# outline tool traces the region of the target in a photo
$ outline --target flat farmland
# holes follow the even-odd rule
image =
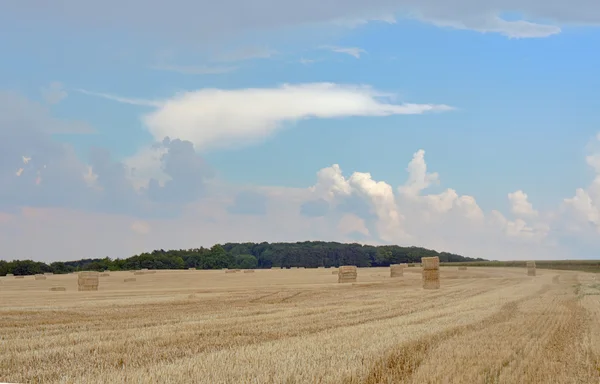
[[[214,271],[162,271],[137,276],[130,272],[111,272],[109,277],[101,277],[98,292],[77,292],[77,275],[51,275],[45,279],[0,277],[0,381],[20,383],[420,383],[600,383],[600,275],[579,271],[537,270],[537,277],[528,277],[524,268],[472,267],[460,272],[457,267],[441,267],[441,290],[422,290],[420,267],[406,268],[402,278],[389,278],[389,268],[358,268],[358,282],[339,284],[331,269],[257,270],[253,273]],[[64,287],[67,291],[51,291],[51,287]],[[123,282],[135,276],[136,282]]]

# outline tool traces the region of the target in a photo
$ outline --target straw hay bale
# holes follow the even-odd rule
[[[400,264],[392,264],[394,265],[390,265],[390,277],[402,277],[403,275],[404,267]]]
[[[34,276],[35,280],[46,280],[46,276],[41,274],[37,274]]]
[[[235,269],[234,271],[236,272],[240,272],[242,270],[240,269]]]
[[[355,266],[340,266],[338,272],[338,283],[355,282],[356,282],[357,276],[357,267]]]
[[[141,271],[148,271],[148,268],[142,268]]]
[[[14,277],[16,278],[14,279],[24,279],[25,276],[19,275]]]
[[[439,257],[425,257],[421,259],[423,268],[422,273],[423,289],[439,289],[440,287]]]
[[[299,268],[297,267],[292,267],[289,269],[294,269],[294,270]]]
[[[466,266],[459,266],[458,269],[459,270],[463,271],[468,269],[467,268]]]
[[[409,265],[408,263],[408,267],[415,267],[415,264],[414,263],[410,263]]]
[[[146,273],[142,271],[137,271],[133,273],[135,274],[133,275],[143,275]]]
[[[238,271],[236,270],[226,270],[225,273],[235,273]]]
[[[6,274],[6,277],[14,277],[14,274]]]
[[[322,266],[320,266],[316,269],[323,269],[326,267]]]
[[[422,265],[423,269],[430,270],[439,269],[439,257],[435,256],[437,257],[423,257],[421,260]]]
[[[99,272],[80,272],[78,275],[78,291],[97,291],[99,284]]]
[[[124,281],[124,283],[132,282],[136,282],[136,278],[125,278]]]
[[[61,286],[56,286],[58,287],[52,287],[48,290],[53,291],[66,291],[66,288]]]
[[[283,268],[279,267],[271,267],[272,270],[280,270]]]
[[[244,270],[244,273],[253,273],[256,271],[254,270]]]
[[[399,265],[405,268],[409,266],[408,265],[407,263],[400,263]]]
[[[108,273],[101,273],[100,272],[99,277],[108,277],[111,275]]]
[[[527,270],[527,275],[530,276],[536,276],[536,265],[535,261],[528,261],[526,262]]]

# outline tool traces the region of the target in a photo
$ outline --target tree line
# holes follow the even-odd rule
[[[146,269],[214,269],[231,268],[250,269],[302,267],[310,268],[323,267],[338,267],[342,265],[355,265],[359,267],[377,267],[400,263],[419,263],[422,257],[438,256],[441,262],[464,262],[487,261],[480,258],[471,258],[447,252],[440,252],[419,247],[402,247],[394,245],[377,246],[316,241],[291,243],[233,243],[217,244],[209,248],[201,248],[173,250],[155,250],[149,253],[145,252],[125,259],[106,257],[102,259],[84,259],[72,261],[46,263],[29,260],[0,261],[0,277],[7,274],[24,275],[47,273],[61,274],[80,271],[113,271]]]

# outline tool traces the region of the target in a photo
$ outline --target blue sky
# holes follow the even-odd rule
[[[464,222],[460,195],[472,196],[490,230],[485,234],[506,249],[495,258],[541,253],[570,257],[569,249],[592,256],[598,235],[600,198],[592,182],[597,175],[587,156],[593,155],[600,119],[599,77],[600,55],[590,48],[600,44],[600,33],[591,19],[600,13],[600,6],[581,2],[588,12],[533,7],[522,11],[533,25],[505,24],[490,16],[493,9],[502,9],[504,19],[517,23],[523,18],[498,0],[474,10],[462,3],[452,12],[435,8],[432,0],[421,7],[408,1],[381,2],[381,8],[352,4],[319,16],[306,14],[299,8],[298,15],[234,15],[232,19],[215,5],[214,21],[203,15],[207,27],[198,27],[172,9],[172,18],[150,29],[135,12],[112,16],[99,10],[96,16],[77,6],[36,12],[36,0],[0,6],[0,45],[4,58],[0,63],[0,91],[10,91],[5,107],[4,135],[8,138],[16,131],[42,135],[54,143],[66,143],[75,155],[46,156],[47,146],[16,141],[38,170],[37,156],[69,168],[87,170],[96,180],[78,180],[72,189],[63,183],[77,179],[73,174],[49,174],[36,186],[55,185],[45,192],[22,192],[14,174],[19,168],[18,145],[4,142],[5,186],[5,212],[31,207],[69,210],[55,215],[89,214],[85,222],[100,214],[127,215],[125,221],[144,222],[151,233],[166,223],[147,221],[178,218],[180,226],[196,219],[180,215],[190,207],[224,205],[222,213],[199,213],[197,219],[227,222],[238,220],[236,193],[254,207],[260,199],[247,198],[249,192],[268,200],[272,214],[240,214],[249,224],[266,230],[253,234],[238,230],[197,240],[207,244],[225,240],[303,240],[310,238],[347,241],[360,237],[371,243],[415,244],[486,257],[486,246],[430,240],[433,234],[410,234],[413,221],[426,232],[434,211],[438,234],[447,225],[464,225],[461,235],[468,240],[479,225]],[[281,207],[300,212],[297,205],[323,198],[334,208],[344,199],[361,197],[367,204],[364,215],[334,211],[318,217],[323,228],[307,223],[312,232],[293,230],[277,235],[266,229],[270,225],[282,226]],[[96,133],[49,135],[41,117],[33,122],[11,117],[12,98],[22,97],[40,108],[21,112],[31,117],[41,109],[58,122],[79,121],[94,129]],[[396,189],[408,180],[407,165],[421,148],[428,172],[439,173],[439,182],[418,190],[418,196],[405,196]],[[317,171],[339,163],[351,192],[339,193],[318,185]],[[141,155],[166,135],[185,143],[162,145],[172,158],[152,163]],[[305,103],[322,98],[322,89],[268,91],[316,83],[330,83],[335,87],[323,102]],[[374,185],[349,181],[354,172],[365,173],[391,187],[391,197]],[[140,251],[140,247],[168,247],[158,242],[140,246],[123,237],[123,249],[110,248],[105,251],[118,254]],[[407,103],[441,109],[431,112],[389,112],[390,106]],[[433,205],[449,187],[459,196],[445,209]],[[519,210],[507,194],[522,190],[531,209]],[[390,224],[390,206],[381,203],[392,198],[405,224]],[[54,83],[51,93],[63,92],[64,96],[49,104],[40,91]],[[582,188],[591,203],[564,202],[574,196],[577,188]],[[89,154],[92,146],[111,154],[104,164]],[[382,99],[357,89],[362,85],[389,95]],[[130,175],[133,165],[147,167],[143,177]],[[174,247],[192,246],[194,239],[181,235],[181,245],[168,243]],[[77,192],[76,198],[60,197],[62,187]],[[183,11],[197,6],[178,0]],[[153,177],[162,197],[151,192]],[[189,92],[190,100],[177,99],[181,92]],[[4,225],[12,225],[22,218],[11,217]],[[159,18],[159,5],[148,20]],[[406,9],[421,16],[406,18]],[[14,239],[10,249],[18,249],[20,243]],[[287,218],[296,224],[307,218]],[[350,221],[348,233],[339,232]],[[190,188],[199,194],[187,198]],[[242,208],[238,212],[264,212]],[[158,101],[159,106],[141,105]]]

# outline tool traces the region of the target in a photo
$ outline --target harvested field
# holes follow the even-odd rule
[[[134,284],[122,284],[131,272],[113,272],[103,279],[98,291],[77,292],[77,275],[55,275],[48,279],[3,280],[0,291],[0,381],[18,383],[31,382],[54,383],[308,383],[370,384],[381,383],[596,383],[600,381],[600,276],[585,272],[538,269],[535,279],[527,276],[523,269],[471,267],[466,271],[441,266],[440,278],[444,282],[440,290],[423,290],[420,268],[406,268],[402,279],[390,279],[389,268],[359,268],[360,284],[337,284],[337,277],[316,269],[280,272],[258,269],[256,278],[227,275],[220,271],[165,271],[146,275]],[[54,286],[66,287],[64,292],[49,291]]]

